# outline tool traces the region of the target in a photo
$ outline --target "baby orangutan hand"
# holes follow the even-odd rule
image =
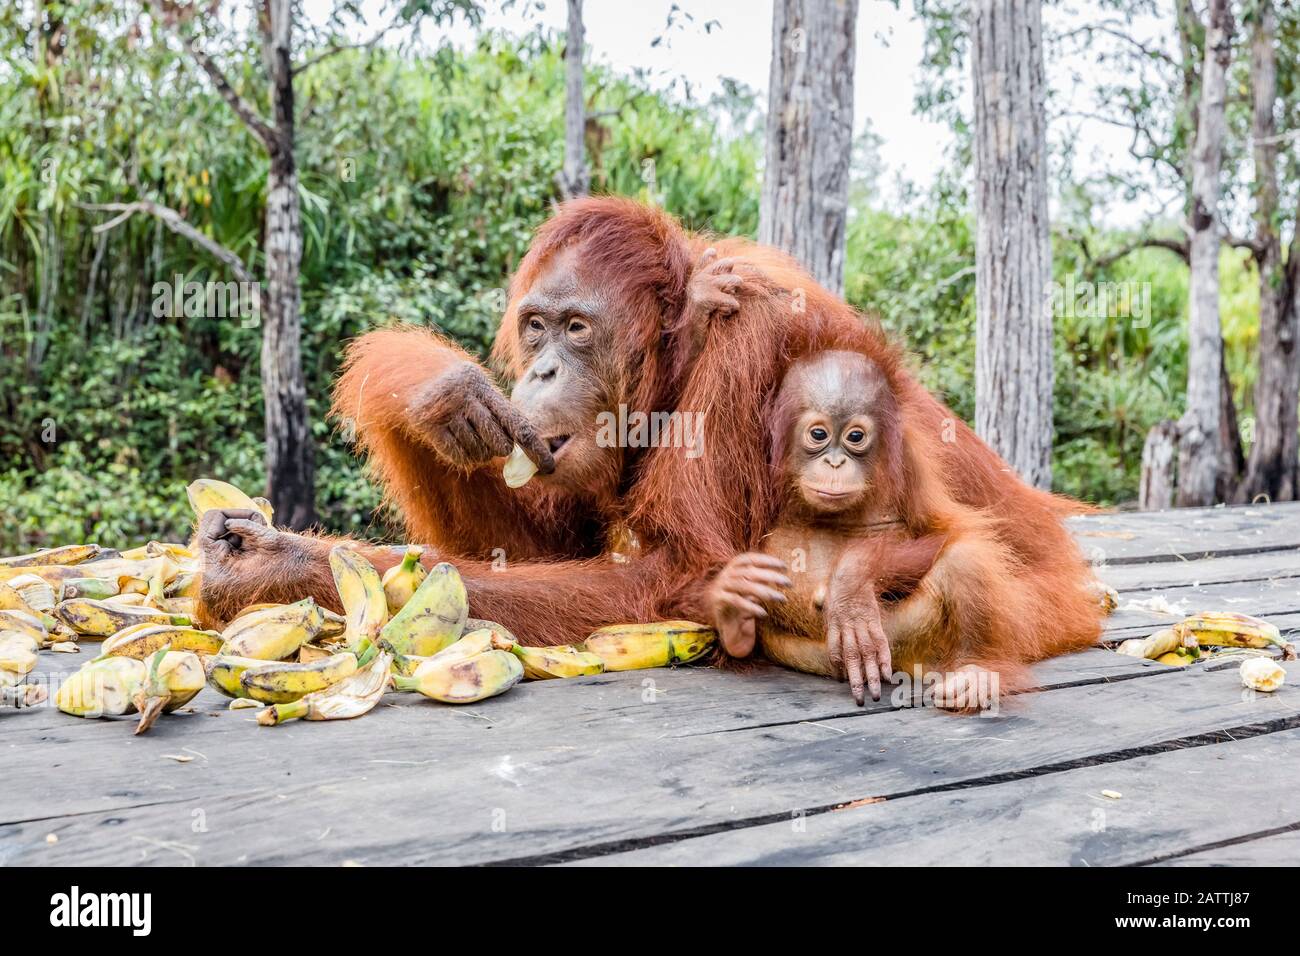
[[[792,585],[785,562],[765,554],[751,552],[739,555],[731,560],[714,578],[707,593],[707,606],[723,647],[731,657],[743,658],[752,653],[756,642],[756,623],[767,616],[763,603],[786,601],[784,590]]]
[[[824,610],[827,633],[827,646],[832,663],[847,676],[855,702],[860,706],[864,704],[864,683],[874,702],[880,699],[882,674],[887,680],[893,671],[889,643],[883,628],[874,582],[853,579],[857,576],[838,571],[832,579]]]

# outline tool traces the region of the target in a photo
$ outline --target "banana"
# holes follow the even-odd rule
[[[346,652],[309,663],[275,664],[246,669],[239,680],[246,696],[268,704],[287,703],[314,692],[322,690],[352,675],[357,669],[357,657]]]
[[[124,656],[143,660],[155,654],[161,647],[168,646],[175,652],[191,652],[204,656],[212,656],[220,653],[223,647],[223,640],[220,634],[214,631],[198,630],[194,628],[147,624],[129,628],[105,640],[101,646],[100,656]]]
[[[38,660],[38,642],[27,634],[15,631],[0,631],[0,670],[10,675],[15,675],[20,678],[25,676],[35,668]]]
[[[215,509],[226,510],[241,509],[261,512],[268,525],[272,525],[273,511],[269,502],[262,498],[252,498],[236,487],[226,482],[214,479],[200,479],[191,483],[186,490],[188,500],[197,517],[201,517],[206,511]]]
[[[1186,648],[1180,648],[1180,650],[1168,652],[1154,659],[1160,663],[1167,665],[1180,667],[1189,665],[1199,659],[1199,652]]]
[[[523,665],[525,678],[535,680],[584,676],[602,673],[605,669],[605,662],[594,653],[580,651],[575,646],[527,647],[515,643],[509,648],[520,660]]]
[[[241,682],[242,675],[248,670],[267,666],[268,661],[223,654],[208,659],[205,669],[208,684],[215,690],[227,697],[238,699],[247,698],[247,693]]]
[[[58,709],[73,716],[90,717],[115,716],[130,713],[135,707],[134,698],[147,679],[148,669],[145,663],[131,658],[114,657],[90,662],[62,682],[55,696],[55,704]]]
[[[174,711],[187,703],[202,690],[205,683],[204,669],[197,654],[185,651],[173,651],[164,646],[149,658],[147,678],[135,692],[133,703],[141,715],[134,732],[138,735],[147,731],[161,713]]]
[[[62,596],[64,600],[79,598],[97,600],[103,600],[120,594],[120,587],[118,581],[91,577],[66,579],[62,584]]]
[[[75,599],[61,602],[54,610],[54,616],[78,634],[106,637],[115,634],[124,628],[137,623],[152,623],[188,626],[192,623],[188,616],[171,614],[150,608],[126,606],[87,599]]]
[[[414,594],[428,573],[419,561],[424,551],[420,546],[409,545],[401,563],[391,568],[383,574],[381,581],[385,594],[390,615],[396,615]]]
[[[324,620],[318,634],[318,639],[329,641],[335,641],[345,637],[347,630],[347,623],[346,618],[326,608],[322,608]]]
[[[51,636],[48,629],[40,618],[33,614],[21,611],[14,610],[10,611],[0,611],[0,635],[9,632],[18,632],[30,638],[41,648],[51,643]]]
[[[18,591],[11,587],[6,583],[0,581],[0,611],[9,610],[14,610],[34,615],[34,609],[29,606]]]
[[[6,585],[16,591],[29,608],[39,613],[50,611],[57,604],[55,589],[41,577],[30,574],[25,574],[10,578]]]
[[[252,501],[254,506],[263,516],[268,526],[273,527],[274,508],[271,503],[267,498],[259,496],[253,496]]]
[[[505,650],[494,649],[466,657],[446,657],[436,656],[420,664],[411,676],[393,675],[391,679],[394,687],[400,691],[415,691],[434,700],[446,703],[473,703],[505,692],[523,677],[523,665],[513,654]]]
[[[347,624],[346,640],[351,650],[360,651],[363,641],[370,643],[375,641],[388,620],[388,605],[381,579],[372,564],[359,554],[345,546],[335,546],[330,553],[330,564],[337,590],[344,607]]]
[[[1181,633],[1175,628],[1168,628],[1159,631],[1145,638],[1135,638],[1124,641],[1116,649],[1116,653],[1137,658],[1157,659],[1182,647],[1196,646],[1195,639]]]
[[[689,621],[675,620],[653,623],[615,625],[599,629],[576,649],[594,654],[603,660],[607,671],[617,671],[659,667],[696,660],[713,646],[716,636],[715,631],[707,626]]]
[[[1276,661],[1265,658],[1255,658],[1244,661],[1240,666],[1239,675],[1244,686],[1256,690],[1267,692],[1275,691],[1285,682],[1286,672]]]
[[[1233,612],[1205,612],[1190,616],[1172,629],[1186,640],[1201,646],[1249,647],[1259,648],[1276,646],[1285,650],[1288,645],[1282,638],[1277,627],[1261,619]]]
[[[313,641],[321,626],[324,615],[311,597],[294,604],[273,606],[241,615],[229,624],[222,633],[224,644],[222,653],[226,655],[276,661],[289,657],[303,644]]]
[[[27,554],[4,558],[0,558],[0,567],[13,568],[56,565],[63,566],[76,565],[98,556],[102,549],[96,544],[81,544],[41,550]]]
[[[528,457],[520,445],[514,444],[510,454],[503,465],[503,476],[506,486],[513,489],[526,485],[538,471],[536,464]]]
[[[165,587],[164,596],[168,598],[184,598],[197,599],[200,593],[201,575],[195,570],[194,572],[181,572]]]
[[[104,603],[113,605],[115,607],[143,607],[149,604],[148,595],[143,593],[123,593],[104,599]]]
[[[406,656],[433,656],[458,641],[463,633],[468,610],[468,599],[462,579],[453,565],[444,562],[435,565],[400,611],[390,620],[380,633],[380,638],[398,654]]]
[[[273,726],[293,719],[324,720],[351,719],[367,713],[378,704],[389,684],[390,655],[380,652],[371,662],[348,677],[323,690],[309,694],[295,701],[271,706],[258,715],[258,724],[265,726]]]

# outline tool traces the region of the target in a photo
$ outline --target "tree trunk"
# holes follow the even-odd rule
[[[314,453],[301,358],[301,298],[299,284],[302,245],[297,173],[294,155],[294,98],[291,65],[292,0],[269,0],[265,8],[270,17],[265,38],[276,134],[270,148],[264,243],[266,290],[263,299],[261,373],[264,404],[268,496],[275,511],[276,523],[299,531],[314,523]]]
[[[1234,499],[1244,503],[1265,495],[1272,501],[1296,499],[1300,465],[1298,408],[1300,404],[1300,350],[1296,348],[1297,316],[1282,270],[1281,242],[1275,222],[1278,206],[1277,154],[1275,108],[1277,96],[1276,41],[1276,16],[1271,0],[1262,0],[1257,14],[1251,41],[1251,71],[1253,95],[1252,137],[1255,173],[1255,235],[1260,294],[1259,369],[1255,392],[1255,428],[1246,472]]]
[[[1139,509],[1146,511],[1169,509],[1173,504],[1176,479],[1174,470],[1178,440],[1178,426],[1174,421],[1164,420],[1152,428],[1148,433],[1142,453],[1139,498]]]
[[[1190,232],[1190,307],[1187,406],[1181,423],[1178,501],[1179,506],[1212,505],[1224,483],[1228,454],[1221,431],[1223,420],[1221,400],[1222,340],[1219,311],[1219,278],[1218,261],[1221,237],[1218,216],[1221,166],[1226,125],[1225,114],[1227,68],[1230,63],[1233,23],[1229,0],[1211,0],[1193,156]]]
[[[852,140],[855,33],[858,0],[774,0],[773,41],[766,134],[765,167],[760,211],[759,240],[792,254],[820,284],[842,296],[843,292],[846,217]]]
[[[562,196],[565,200],[588,194],[589,177],[585,159],[584,146],[586,111],[583,90],[583,64],[584,30],[582,15],[582,0],[568,0],[568,20],[565,51],[566,81],[564,166],[559,178]]]
[[[1046,153],[1045,91],[1040,0],[987,0],[973,5],[971,36],[975,117],[974,127],[976,243],[976,430],[1027,482],[1041,488],[1050,487],[1054,383],[1052,321],[1047,292],[1051,269]]]

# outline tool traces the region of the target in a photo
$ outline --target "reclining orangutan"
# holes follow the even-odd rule
[[[792,360],[816,352],[842,348],[882,360],[895,353],[878,328],[814,282],[787,255],[745,240],[692,236],[661,211],[619,198],[587,198],[566,204],[540,229],[512,282],[510,301],[494,346],[494,362],[515,384],[511,403],[465,352],[422,328],[384,328],[353,342],[335,393],[334,414],[352,423],[389,500],[403,516],[411,539],[429,546],[428,560],[453,560],[467,583],[471,616],[498,620],[529,644],[575,642],[602,624],[704,614],[700,585],[739,553],[756,549],[782,495],[768,465],[767,410]],[[203,555],[202,617],[217,624],[248,604],[313,596],[326,606],[338,607],[326,556],[335,539],[272,530],[248,513],[209,512],[199,526],[198,545]],[[1030,567],[1050,552],[1076,553],[1059,517],[1067,508],[1026,486],[957,419],[900,368],[898,394],[913,421],[952,432],[953,441],[935,445],[931,472],[957,501],[1004,515],[1035,515],[1021,533],[1008,522],[1006,552]],[[709,439],[698,457],[677,446],[613,447],[598,440],[600,416],[621,408],[647,412],[687,411],[703,419]],[[873,555],[872,576],[878,593],[905,590],[929,567],[927,556],[910,546]],[[541,467],[539,477],[520,490],[506,489],[499,464],[515,442]],[[1058,554],[1047,565],[1067,583],[1089,579],[1081,560],[1064,571]],[[357,544],[382,570],[399,559],[395,551]],[[719,303],[734,316],[701,324],[696,313]],[[610,542],[639,555],[624,563],[605,555]],[[724,259],[709,263],[703,252],[713,244]]]

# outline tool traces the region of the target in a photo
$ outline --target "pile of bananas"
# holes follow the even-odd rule
[[[372,710],[387,691],[414,692],[446,704],[473,703],[504,693],[521,680],[556,679],[689,662],[705,656],[716,641],[712,629],[687,621],[603,627],[578,646],[526,647],[498,623],[468,618],[467,591],[454,565],[443,562],[425,570],[420,547],[408,547],[401,561],[381,576],[365,555],[343,545],[332,550],[329,561],[343,614],[337,614],[308,597],[291,604],[265,604],[246,607],[219,632],[196,627],[199,574],[198,556],[182,544],[152,542],[121,553],[90,544],[58,547],[0,560],[0,706],[29,706],[46,698],[44,686],[25,682],[42,650],[78,654],[82,641],[101,641],[96,655],[59,685],[53,701],[61,711],[81,717],[139,715],[135,733],[145,733],[161,716],[183,707],[207,686],[230,699],[230,709],[258,708],[257,723],[269,727],[295,719],[328,720],[355,718]],[[257,510],[271,523],[271,505],[224,482],[204,478],[189,485],[187,495],[197,517],[212,508]]]
[[[1118,653],[1134,657],[1151,659],[1170,666],[1184,666],[1211,659],[1222,661],[1235,658],[1243,659],[1242,681],[1254,689],[1272,690],[1281,685],[1285,672],[1280,666],[1268,667],[1269,659],[1295,660],[1294,647],[1285,641],[1276,626],[1261,619],[1233,612],[1203,612],[1191,616],[1169,628],[1163,629],[1146,638],[1125,640],[1116,649]],[[1249,663],[1256,660],[1266,662],[1261,664]]]

